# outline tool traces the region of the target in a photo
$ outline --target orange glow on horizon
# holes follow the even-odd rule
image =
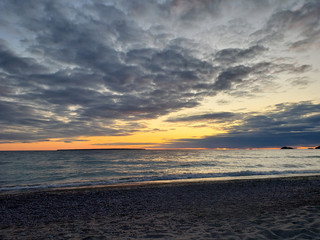
[[[199,128],[184,126],[168,123],[164,123],[158,120],[153,120],[149,122],[149,126],[131,135],[121,136],[107,136],[85,137],[80,137],[70,142],[66,139],[50,139],[50,141],[23,143],[6,143],[0,144],[0,151],[54,151],[60,149],[106,149],[125,148],[155,150],[172,150],[176,149],[191,150],[236,150],[240,149],[255,150],[272,150],[279,149],[283,146],[267,148],[230,148],[226,147],[214,148],[174,148],[166,147],[166,144],[177,142],[181,139],[201,139],[207,136],[212,136],[223,133],[214,128],[206,126]],[[292,146],[296,149],[302,149],[315,148],[315,146]]]
[[[91,141],[85,142],[77,142],[76,144],[70,143],[59,142],[49,141],[44,142],[22,143],[12,143],[0,144],[0,151],[53,151],[61,149],[115,149],[120,148],[118,149],[129,148],[135,149],[158,150],[221,150],[219,151],[228,150],[278,150],[282,147],[260,148],[159,148],[156,144],[152,145],[143,144],[139,145],[135,144],[129,145],[131,144],[124,145],[118,144],[120,145],[93,145]],[[316,146],[294,146],[294,149],[302,150],[309,149],[315,149]]]

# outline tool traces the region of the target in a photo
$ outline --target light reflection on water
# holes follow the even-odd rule
[[[305,150],[296,150],[158,150],[136,151],[125,150],[107,151],[59,151],[37,152],[0,152],[0,190],[10,187],[33,186],[56,186],[90,184],[107,184],[128,181],[143,181],[200,178],[242,176],[253,176],[287,174],[320,173],[320,151],[315,149]]]

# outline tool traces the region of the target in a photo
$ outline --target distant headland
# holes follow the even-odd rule
[[[295,148],[287,146],[283,146],[285,147],[281,147],[281,149],[295,149]],[[310,149],[320,149],[320,146],[319,146],[312,148],[307,148]]]
[[[295,149],[293,147],[285,146],[280,149]]]
[[[59,149],[56,151],[94,151],[98,150],[101,151],[101,150],[105,151],[120,150],[147,150],[143,148],[94,148],[92,149]]]

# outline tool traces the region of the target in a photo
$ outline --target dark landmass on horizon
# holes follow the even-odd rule
[[[295,149],[293,147],[285,146],[280,149]]]
[[[284,146],[284,147],[279,148],[281,149],[296,149],[296,148],[288,146]],[[310,147],[307,149],[320,149],[320,146],[315,146],[317,147]]]

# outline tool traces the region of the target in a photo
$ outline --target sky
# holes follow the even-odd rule
[[[320,78],[320,1],[288,0],[116,0],[103,1],[87,0],[72,1],[55,0],[0,0],[0,150],[44,150],[88,148],[271,148],[285,146],[320,146]]]

